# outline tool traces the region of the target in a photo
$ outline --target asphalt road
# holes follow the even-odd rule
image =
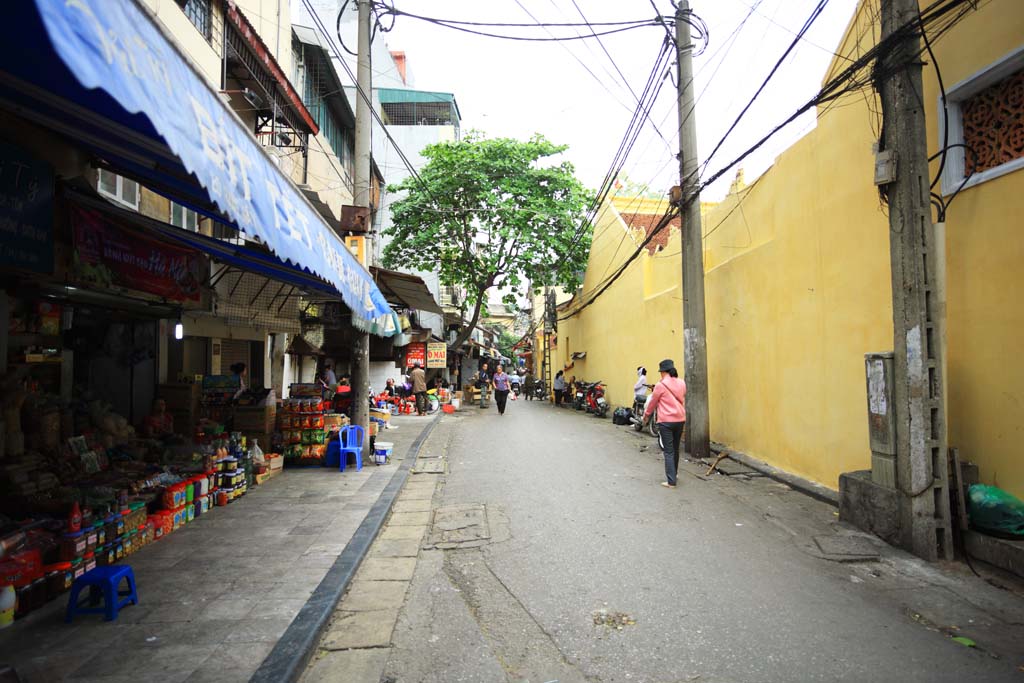
[[[478,503],[486,505],[490,536],[480,547],[423,551],[394,635],[383,680],[395,683],[473,681],[575,682],[790,681],[1024,681],[1024,602],[1017,596],[984,583],[955,568],[938,569],[883,547],[881,561],[852,564],[828,561],[814,555],[813,536],[852,533],[837,523],[834,509],[762,477],[695,477],[706,468],[685,464],[676,491],[658,486],[664,475],[655,439],[580,413],[522,400],[510,403],[505,415],[472,407],[453,417],[454,429],[444,430],[450,471],[433,507]],[[970,636],[978,646],[971,649],[951,637]]]

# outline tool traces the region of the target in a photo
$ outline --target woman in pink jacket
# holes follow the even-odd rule
[[[661,378],[647,402],[644,413],[644,421],[648,420],[654,410],[658,410],[658,427],[664,454],[666,479],[661,485],[670,488],[676,488],[679,457],[679,448],[686,420],[685,403],[686,386],[684,381],[680,378],[672,360],[666,359],[659,364],[659,371]]]

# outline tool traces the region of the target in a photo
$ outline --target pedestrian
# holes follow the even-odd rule
[[[338,383],[338,379],[334,371],[330,362],[329,362],[324,365],[321,375],[321,381],[325,386],[328,389],[332,391],[336,390]]]
[[[666,479],[661,485],[670,488],[675,488],[677,483],[680,443],[686,421],[685,402],[686,386],[684,381],[678,377],[678,373],[671,359],[665,359],[659,363],[659,371],[661,378],[647,402],[644,413],[644,421],[649,420],[654,409],[658,409],[658,420],[657,425],[664,455]]]
[[[503,371],[503,366],[499,364],[492,378],[494,386],[494,393],[499,415],[504,414],[510,389],[510,377]]]
[[[554,402],[556,407],[560,405],[566,388],[566,383],[564,377],[564,372],[560,370],[556,374],[553,385],[554,393]]]
[[[647,394],[647,373],[646,368],[642,366],[638,366],[637,371],[637,381],[634,386],[634,396],[635,402],[641,402],[646,400]]]
[[[236,400],[248,389],[247,378],[247,365],[243,362],[238,362],[230,365],[230,371],[233,377],[237,378],[238,384],[238,388],[233,398]]]
[[[415,397],[417,415],[421,416],[426,414],[427,402],[426,392],[427,388],[425,373],[417,361],[409,375],[412,386],[412,391]]]
[[[523,387],[527,400],[533,400],[536,387],[536,382],[532,373],[530,372],[526,372],[523,377]]]
[[[476,385],[479,390],[479,408],[485,408],[486,407],[485,403],[486,397],[491,381],[491,375],[488,368],[488,363],[484,362],[481,366],[477,377],[477,381]]]

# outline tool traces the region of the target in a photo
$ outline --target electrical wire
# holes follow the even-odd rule
[[[623,274],[630,263],[638,257],[643,248],[689,203],[695,201],[701,191],[756,150],[779,131],[808,110],[820,104],[831,103],[845,95],[873,85],[903,68],[904,64],[889,64],[885,58],[897,50],[902,43],[919,38],[917,28],[945,22],[940,33],[945,33],[967,14],[964,9],[950,17],[951,12],[968,4],[973,7],[971,0],[938,0],[922,12],[919,17],[897,28],[872,48],[851,62],[849,66],[823,86],[816,95],[737,157],[700,183],[696,191],[667,213],[641,244],[609,278],[595,287],[583,303],[564,315],[560,320],[573,317],[592,304]],[[916,59],[921,55],[919,50],[909,58]],[[966,177],[960,189],[967,183]]]

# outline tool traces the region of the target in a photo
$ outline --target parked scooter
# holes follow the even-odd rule
[[[587,406],[586,399],[586,392],[589,385],[582,380],[577,380],[572,389],[572,407],[579,411],[585,410]]]
[[[534,399],[544,400],[548,400],[548,393],[546,389],[543,381],[539,380],[535,382],[534,389],[532,390]]]
[[[594,414],[598,417],[603,418],[607,413],[609,409],[609,405],[604,396],[605,391],[601,380],[588,385],[585,397],[587,412]]]
[[[635,397],[631,412],[630,421],[637,432],[643,431],[646,427],[648,432],[653,436],[658,436],[657,423],[657,410],[652,411],[651,418],[645,422],[643,417],[648,397]],[[655,385],[646,385],[648,389],[653,389]]]
[[[521,378],[517,375],[511,375],[510,378],[510,388],[513,393],[518,398],[521,394],[522,389],[521,388],[522,382]]]

